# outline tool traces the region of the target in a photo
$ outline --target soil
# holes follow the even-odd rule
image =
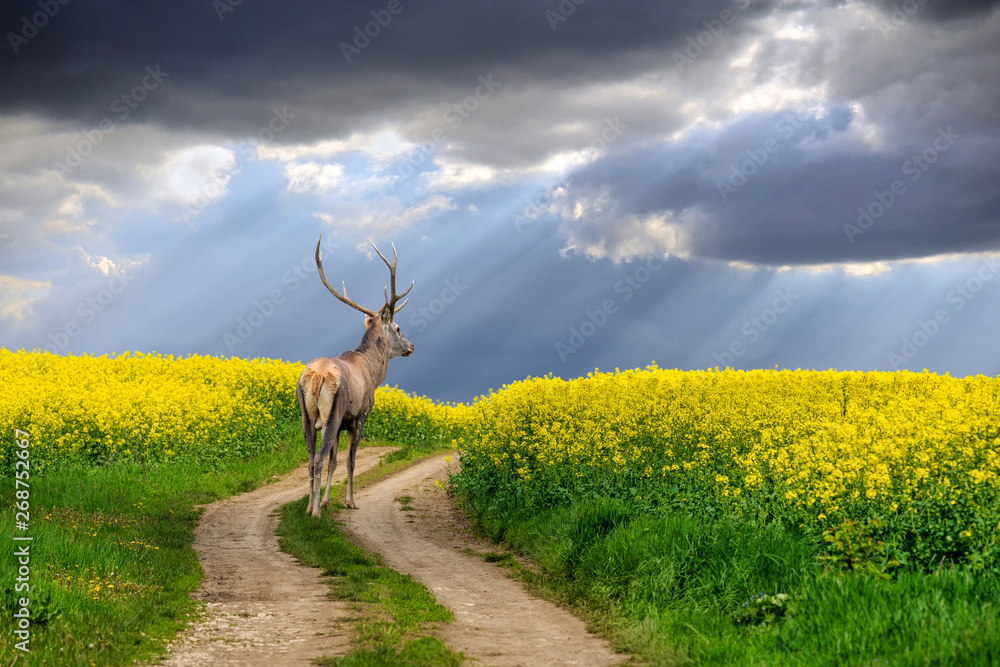
[[[456,509],[444,490],[447,473],[445,458],[438,455],[354,492],[358,510],[341,510],[338,520],[346,522],[343,528],[361,547],[381,554],[389,567],[412,575],[455,613],[455,622],[442,628],[443,640],[454,650],[464,652],[472,665],[493,667],[562,665],[601,666],[622,663],[627,657],[613,652],[607,642],[588,633],[584,623],[564,609],[527,594],[522,584],[509,578],[506,570],[473,554],[497,551],[474,537],[464,516]],[[196,546],[206,578],[194,596],[207,602],[206,616],[183,632],[162,664],[172,667],[192,667],[196,665],[308,665],[320,655],[343,655],[350,650],[350,614],[347,604],[330,600],[319,569],[304,567],[278,549],[276,508],[308,494],[308,473],[304,465],[273,484],[207,506],[196,534]],[[375,465],[387,448],[365,448],[358,451],[356,475]],[[334,478],[343,480],[346,466],[341,460]],[[397,498],[409,496],[408,509]]]

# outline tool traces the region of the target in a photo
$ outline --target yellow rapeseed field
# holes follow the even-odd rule
[[[607,495],[625,499],[642,512],[666,508],[701,514],[750,516],[763,520],[778,519],[813,532],[849,519],[866,522],[877,519],[885,536],[895,539],[901,554],[920,561],[943,558],[995,563],[1000,546],[1000,380],[981,376],[960,379],[926,373],[778,371],[670,371],[651,366],[643,370],[593,374],[569,382],[548,376],[513,383],[479,400],[469,422],[460,482],[468,491],[508,500],[528,509]]]
[[[293,386],[301,368],[278,362],[192,356],[183,358],[135,353],[111,357],[67,356],[0,350],[0,381],[4,388],[0,413],[0,427],[6,435],[18,428],[31,434],[33,467],[39,468],[64,461],[103,462],[121,459],[156,461],[183,460],[209,462],[252,453],[256,448],[274,446],[281,423],[297,417]]]
[[[602,373],[567,381],[548,376],[512,383],[468,405],[442,404],[389,387],[380,387],[364,435],[390,441],[455,440],[462,451],[462,471],[454,481],[463,490],[526,510],[605,496],[626,500],[637,512],[676,511],[781,521],[815,534],[849,519],[879,527],[880,535],[893,541],[901,555],[926,564],[938,559],[967,560],[990,567],[1000,556],[1000,379],[987,377],[954,378],[927,373],[806,371],[676,371],[653,366],[633,371]],[[298,437],[299,414],[293,391],[302,364],[275,361],[127,354],[112,357],[66,356],[0,350],[0,429],[10,435],[17,428],[31,433],[33,468],[66,461],[103,462],[125,459],[153,462],[190,461],[213,465]],[[3,468],[12,466],[12,436],[0,446]]]
[[[15,428],[31,433],[31,464],[36,470],[64,462],[104,463],[121,459],[148,462],[189,461],[212,465],[274,446],[281,437],[301,438],[299,409],[295,397],[295,384],[303,365],[267,359],[225,359],[195,355],[181,358],[152,354],[128,353],[116,356],[66,356],[0,349],[0,432],[6,434],[0,447],[4,469],[11,467]],[[366,436],[407,441],[416,438],[452,438],[455,425],[450,416],[461,411],[384,386],[377,391],[376,402],[365,429]]]

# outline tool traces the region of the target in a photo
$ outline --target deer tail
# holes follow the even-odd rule
[[[313,423],[316,429],[322,429],[328,418],[332,409],[334,401],[340,387],[339,374],[316,372],[308,368],[303,374],[302,385],[308,417]]]

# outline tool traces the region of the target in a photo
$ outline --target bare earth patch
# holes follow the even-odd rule
[[[437,456],[354,492],[359,510],[341,510],[338,519],[346,522],[344,529],[358,545],[383,555],[387,565],[420,581],[456,614],[456,622],[443,628],[443,640],[454,650],[463,651],[472,664],[486,667],[571,665],[602,666],[621,663],[628,657],[613,652],[607,642],[588,633],[583,622],[559,607],[530,595],[500,567],[464,551],[489,552],[493,547],[476,539],[443,490],[433,482],[447,480],[443,456]],[[330,600],[320,570],[303,566],[279,550],[275,530],[278,523],[277,508],[308,494],[308,469],[304,465],[273,484],[208,506],[197,530],[195,543],[206,578],[194,596],[208,603],[205,617],[181,633],[162,664],[172,667],[215,665],[289,666],[309,664],[322,655],[342,655],[350,651],[350,612],[347,604]],[[365,448],[358,451],[356,475],[373,466],[389,448]],[[346,466],[341,460],[334,479],[343,480]]]

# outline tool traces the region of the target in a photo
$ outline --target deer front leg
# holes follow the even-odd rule
[[[362,432],[364,420],[360,419],[355,421],[354,425],[350,432],[349,449],[347,460],[347,499],[346,508],[358,509],[353,499],[353,475],[355,467],[356,455]]]

